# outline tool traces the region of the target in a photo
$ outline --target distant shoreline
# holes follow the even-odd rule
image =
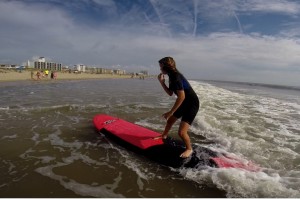
[[[21,72],[11,71],[7,71],[3,70],[1,71],[0,72],[0,84],[1,82],[22,81],[47,81],[68,80],[74,80],[95,79],[118,79],[122,78],[123,79],[127,78],[131,78],[131,75],[127,75],[109,74],[99,74],[81,73],[75,74],[77,73],[69,73],[57,72],[57,79],[51,79],[50,75],[49,73],[48,77],[42,77],[41,75],[40,79],[37,79],[36,72],[35,70],[34,73],[32,77],[31,76],[31,71],[26,71],[26,70]]]

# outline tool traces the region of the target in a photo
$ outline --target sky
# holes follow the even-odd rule
[[[28,60],[33,61],[42,56],[48,61],[60,63],[70,66],[77,64],[107,68],[116,68],[132,72],[146,70],[151,74],[160,74],[158,60],[167,56],[173,57],[180,72],[189,79],[216,80],[260,83],[281,85],[300,86],[300,1],[294,0],[64,0],[0,0],[0,63],[23,64]]]

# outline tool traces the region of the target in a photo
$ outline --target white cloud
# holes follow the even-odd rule
[[[265,83],[269,82],[276,83],[276,81],[300,85],[298,79],[285,79],[285,75],[289,77],[295,77],[300,75],[300,68],[297,67],[300,62],[300,45],[294,40],[281,38],[261,36],[250,36],[233,33],[218,33],[203,37],[178,40],[166,38],[155,38],[149,39],[147,43],[144,43],[144,48],[148,48],[161,53],[161,57],[166,56],[173,56],[177,61],[179,69],[185,74],[191,78],[211,79],[209,78],[219,79],[259,82]],[[281,80],[276,78],[281,76]]]
[[[194,37],[192,34],[179,37],[171,37],[155,32],[161,24],[154,23],[140,24],[132,24],[129,28],[125,26],[118,26],[113,29],[104,27],[89,27],[76,23],[67,13],[60,9],[43,5],[28,6],[21,2],[0,2],[0,22],[2,27],[0,31],[0,43],[5,47],[0,49],[0,62],[8,59],[15,63],[21,63],[34,56],[41,56],[48,57],[55,61],[68,65],[76,63],[82,63],[87,65],[106,66],[120,65],[129,71],[147,68],[152,74],[159,73],[157,61],[164,56],[173,56],[177,62],[179,69],[189,78],[214,79],[236,81],[248,81],[266,83],[276,83],[296,85],[300,86],[298,63],[300,63],[300,45],[298,40],[294,38],[285,38],[281,36],[265,36],[261,34],[253,34],[249,35],[234,33],[211,33],[205,36]],[[167,17],[177,9],[173,8],[170,12],[164,15],[165,19],[175,20],[177,18]],[[133,15],[139,11],[134,10],[128,15]],[[194,22],[185,22],[192,27]],[[155,26],[155,31],[149,31]],[[197,9],[194,13],[201,12]],[[179,23],[185,24],[184,20]],[[12,15],[9,13],[17,13]]]
[[[284,0],[248,0],[250,1],[245,1],[239,2],[238,0],[239,8],[240,10],[247,11],[254,11],[266,13],[278,13],[290,15],[295,15],[300,13],[300,7],[299,2]]]

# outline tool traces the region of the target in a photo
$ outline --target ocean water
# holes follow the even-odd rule
[[[189,80],[200,99],[201,107],[189,133],[193,143],[257,164],[262,168],[260,172],[252,172],[241,169],[224,169],[207,167],[200,170],[180,168],[176,169],[162,166],[118,145],[95,130],[92,123],[93,116],[102,113],[112,115],[160,132],[164,129],[165,122],[161,116],[173,105],[175,98],[166,95],[156,79],[123,79],[113,80],[94,80],[33,82],[29,81],[0,83],[0,197],[300,197],[300,89],[296,88],[265,85]],[[169,133],[173,137],[177,137],[178,122]]]

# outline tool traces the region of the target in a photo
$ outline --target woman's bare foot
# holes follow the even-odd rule
[[[166,135],[164,136],[165,135],[161,135],[153,138],[154,140],[161,139],[166,139],[168,137]]]
[[[193,150],[192,149],[188,149],[184,151],[180,156],[182,158],[188,158],[193,152]]]

